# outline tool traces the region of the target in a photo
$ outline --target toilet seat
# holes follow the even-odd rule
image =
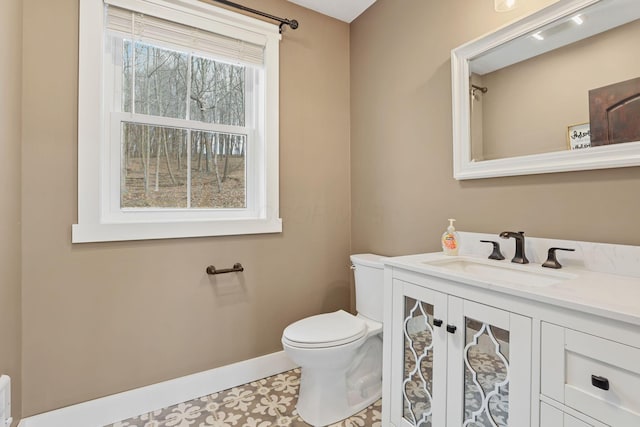
[[[367,324],[362,320],[342,310],[338,311],[309,317],[298,321],[288,326],[283,333],[283,338],[289,345],[301,348],[316,348],[337,346],[347,344],[362,338],[367,333]]]

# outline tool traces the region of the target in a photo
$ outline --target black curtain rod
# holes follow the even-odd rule
[[[298,28],[299,24],[297,20],[290,20],[285,18],[281,18],[264,12],[241,5],[227,0],[209,0],[219,3],[235,8],[270,19],[274,20],[280,23],[279,28],[281,34],[284,25],[288,25],[292,29],[294,30]]]

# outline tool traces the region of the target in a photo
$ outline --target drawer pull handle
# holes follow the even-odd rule
[[[434,326],[439,327],[441,327],[443,323],[443,320],[439,319],[433,319],[433,322]]]
[[[591,381],[592,385],[600,389],[605,390],[609,390],[610,386],[609,385],[609,381],[607,378],[599,376],[593,375],[591,377]]]
[[[446,328],[448,333],[454,334],[457,328],[456,326],[448,324]]]

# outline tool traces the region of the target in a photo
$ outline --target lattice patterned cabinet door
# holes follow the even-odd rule
[[[409,297],[405,297],[403,332],[404,338],[404,367],[402,388],[403,398],[403,417],[415,426],[431,426],[433,411],[432,405],[433,397],[433,356],[434,344],[433,305]]]
[[[400,281],[394,281],[393,309],[393,333],[393,384],[391,408],[393,425],[409,425],[419,427],[430,427],[443,425],[445,419],[446,397],[446,333],[443,329],[446,313],[446,295]]]
[[[478,427],[505,427],[512,426],[525,427],[530,425],[531,350],[531,319],[502,310],[453,297],[449,298],[449,317],[458,319],[459,332],[449,337],[449,401],[447,426]]]
[[[509,426],[509,332],[496,326],[466,317],[465,343],[464,352],[464,425],[490,427],[494,426],[505,427]]]
[[[531,427],[531,364],[532,334],[531,319],[490,306],[470,301],[435,290],[441,283],[437,280],[425,282],[430,288],[395,279],[393,283],[391,328],[393,332],[386,344],[391,346],[391,362],[390,415],[384,419],[394,426],[438,427]]]

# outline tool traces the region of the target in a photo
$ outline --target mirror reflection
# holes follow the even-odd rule
[[[636,0],[603,0],[576,13],[558,20],[471,59],[469,63],[471,157],[473,161],[488,160],[570,150],[585,150],[594,146],[636,141],[640,140],[640,59],[637,46],[640,35],[640,3]]]

